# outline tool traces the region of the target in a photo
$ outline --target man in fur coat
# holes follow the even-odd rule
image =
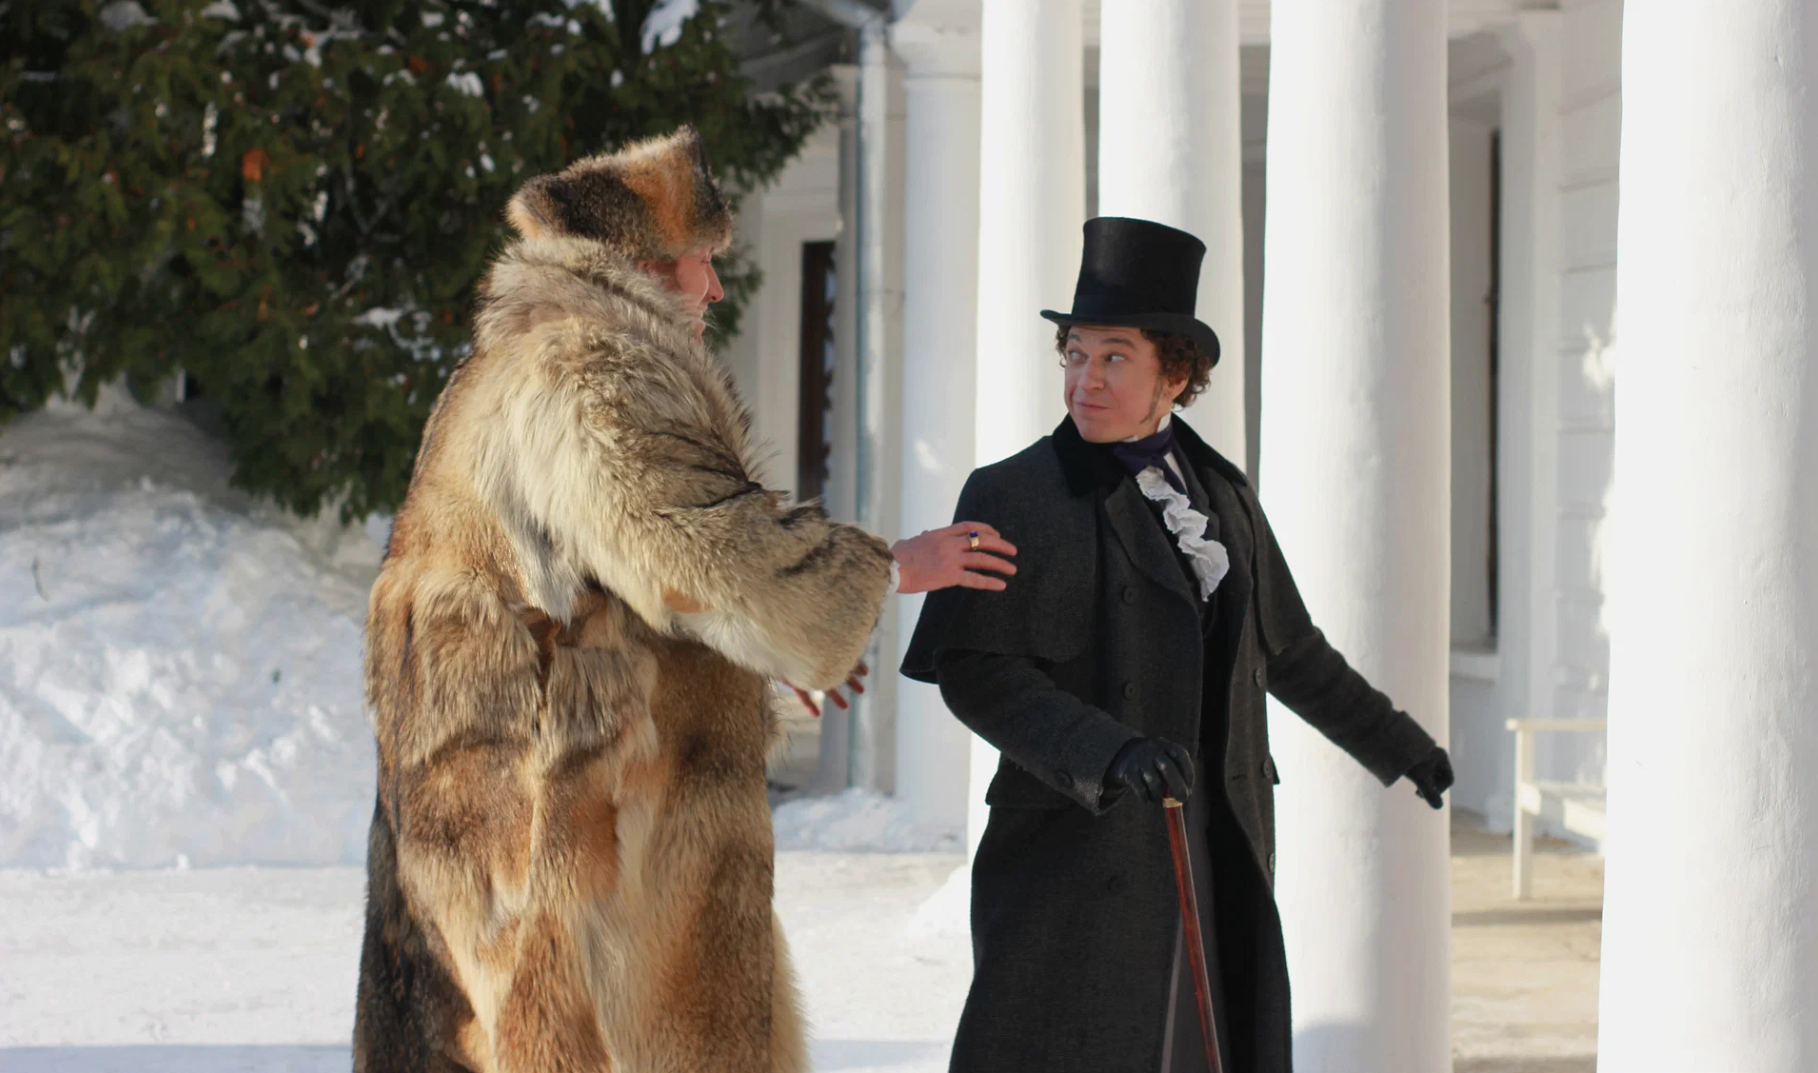
[[[1250,482],[1169,411],[1201,391],[1219,354],[1216,334],[1192,315],[1204,246],[1191,235],[1144,220],[1098,219],[1086,224],[1084,261],[1072,313],[1055,313],[1069,416],[1050,437],[969,477],[957,509],[990,522],[1023,550],[1024,568],[1006,594],[984,602],[956,589],[930,595],[905,658],[904,674],[938,684],[952,712],[1003,754],[986,796],[991,813],[971,870],[975,975],[952,1052],[954,1073],[1199,1073],[1208,1067],[1188,967],[1161,799],[1184,799],[1223,1066],[1230,1073],[1291,1073],[1291,1019],[1281,925],[1272,896],[1275,766],[1269,752],[1263,693],[1269,691],[1389,784],[1405,776],[1435,809],[1453,778],[1444,749],[1351,668],[1311,622]]]
[[[530,181],[508,205],[515,232],[481,286],[472,357],[455,372],[432,414],[368,610],[366,678],[380,757],[354,1045],[355,1070],[526,1073],[792,1073],[805,1067],[804,1042],[784,940],[772,910],[773,847],[764,765],[774,729],[771,680],[810,690],[836,687],[856,666],[896,569],[885,543],[759,484],[747,413],[701,338],[706,307],[721,296],[711,257],[730,243],[733,222],[694,133],[685,130]],[[1001,589],[979,544],[1012,553],[990,528],[960,527],[901,544],[905,590],[954,583]]]

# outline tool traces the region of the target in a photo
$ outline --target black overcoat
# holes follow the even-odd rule
[[[1268,744],[1265,689],[1350,753],[1387,785],[1433,748],[1430,736],[1355,672],[1312,624],[1250,483],[1176,417],[1177,441],[1211,500],[1217,531],[1232,564],[1216,595],[1224,629],[1202,630],[1200,604],[1140,491],[1106,449],[1083,441],[1070,421],[1020,454],[972,473],[958,502],[957,517],[990,523],[1019,548],[1017,575],[1003,594],[956,588],[930,593],[906,655],[903,674],[940,685],[951,709],[1003,754],[986,796],[990,817],[973,865],[971,916],[976,972],[952,1052],[954,1073],[1155,1073],[1159,1068],[1179,915],[1162,811],[1134,799],[1107,799],[1102,778],[1116,750],[1137,735],[1162,736],[1186,745],[1204,758],[1195,793],[1217,793],[1208,840],[1234,1073],[1290,1073],[1291,1039],[1286,959],[1273,895],[1275,766]],[[938,671],[955,660],[968,664],[964,689]],[[1200,741],[1201,726],[1223,728],[1223,741]]]

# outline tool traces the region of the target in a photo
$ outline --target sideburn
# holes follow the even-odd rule
[[[1158,419],[1158,415],[1162,408],[1166,385],[1165,381],[1158,377],[1156,381],[1149,410],[1142,421],[1145,425]]]

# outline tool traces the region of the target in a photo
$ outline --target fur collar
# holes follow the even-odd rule
[[[634,262],[600,242],[584,238],[556,237],[516,240],[506,247],[483,282],[475,322],[476,343],[482,351],[505,345],[541,324],[576,318],[596,326],[623,329],[637,326],[666,351],[685,352],[701,345],[694,337],[694,316],[683,299],[654,278],[638,270]]]

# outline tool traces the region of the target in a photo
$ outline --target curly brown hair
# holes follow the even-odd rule
[[[1163,381],[1183,380],[1187,383],[1172,405],[1181,408],[1189,406],[1207,387],[1214,363],[1189,336],[1138,328],[1143,337],[1155,345]],[[1059,325],[1056,336],[1056,352],[1065,357],[1067,350],[1067,342],[1072,325]]]

